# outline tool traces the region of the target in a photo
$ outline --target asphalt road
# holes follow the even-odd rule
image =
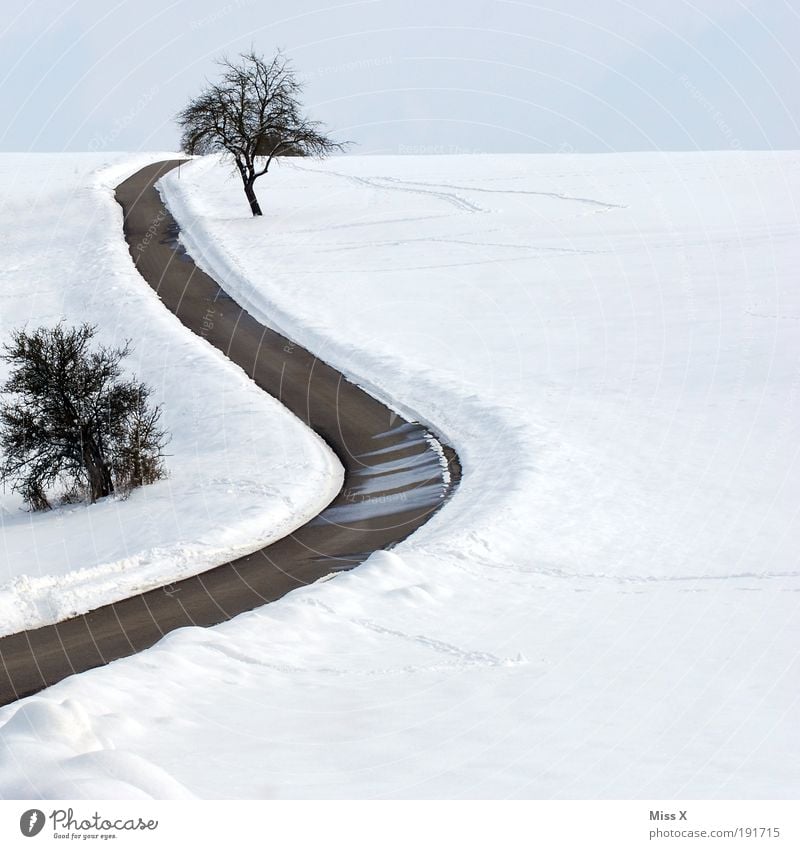
[[[121,184],[115,194],[124,211],[124,233],[136,268],[169,309],[191,330],[209,341],[247,372],[260,387],[278,399],[322,437],[335,452],[345,468],[345,483],[337,498],[322,513],[290,535],[254,553],[166,587],[156,589],[57,624],[0,638],[0,704],[8,704],[73,674],[143,650],[173,629],[190,625],[210,626],[275,599],[334,572],[352,568],[376,550],[389,548],[410,535],[440,508],[460,479],[460,465],[453,450],[442,445],[448,468],[447,475],[425,427],[404,420],[303,347],[258,323],[191,261],[177,243],[178,228],[153,185],[162,175],[180,163],[178,159],[149,165]]]

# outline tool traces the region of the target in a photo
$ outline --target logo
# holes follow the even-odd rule
[[[32,837],[38,835],[45,825],[45,815],[40,809],[30,809],[22,814],[20,821],[20,829],[22,834],[28,837]]]
[[[55,809],[46,817],[43,811],[34,808],[24,812],[20,818],[20,832],[27,837],[34,837],[43,830],[47,819],[51,819],[54,836],[58,838],[79,838],[86,839],[99,837],[106,840],[117,836],[114,832],[153,831],[159,827],[159,821],[153,819],[145,820],[141,817],[124,819],[120,818],[113,820],[103,817],[97,810],[91,815],[81,819],[76,818],[73,808]]]

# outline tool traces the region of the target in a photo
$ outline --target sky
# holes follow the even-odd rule
[[[253,49],[266,55],[283,48],[305,82],[304,101],[309,116],[324,121],[333,136],[355,142],[351,150],[358,153],[598,152],[627,150],[800,149],[800,8],[795,0],[556,0],[541,4],[519,0],[298,0],[286,4],[267,0],[4,0],[0,36],[0,151],[175,150],[179,139],[173,117],[215,72],[214,58]]]

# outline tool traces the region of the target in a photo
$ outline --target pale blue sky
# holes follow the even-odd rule
[[[786,0],[554,0],[542,4],[512,0],[294,0],[290,3],[259,0],[124,0],[6,0],[0,31],[0,150],[103,150],[174,149],[178,140],[172,117],[214,71],[213,58],[223,52],[236,53],[251,46],[267,54],[283,46],[307,80],[305,100],[311,116],[323,119],[336,134],[359,142],[354,152],[527,152],[661,149],[800,148],[800,12]]]

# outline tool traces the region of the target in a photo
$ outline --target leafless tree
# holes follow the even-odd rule
[[[263,214],[254,190],[255,180],[267,173],[275,157],[290,155],[323,156],[343,149],[348,143],[334,141],[322,131],[322,125],[305,117],[301,109],[302,84],[289,60],[279,51],[269,62],[251,50],[236,61],[225,58],[218,61],[222,71],[219,82],[209,84],[176,118],[182,131],[181,148],[189,154],[223,153],[232,158],[241,177],[245,193],[254,216]]]

